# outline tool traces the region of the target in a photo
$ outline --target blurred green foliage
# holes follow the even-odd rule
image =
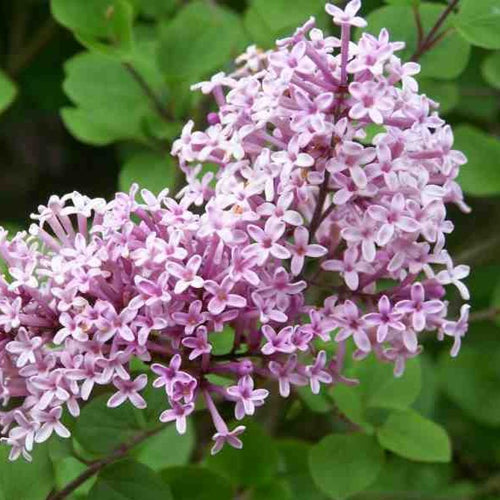
[[[163,403],[149,393],[147,413],[125,405],[109,413],[105,408],[106,394],[85,405],[78,420],[69,423],[75,436],[70,444],[57,441],[37,449],[33,464],[8,463],[5,448],[0,462],[0,500],[43,500],[51,490],[60,490],[96,460],[102,460],[144,432],[150,437],[127,454],[128,459],[112,463],[81,485],[69,498],[97,500],[141,499],[218,500],[237,498],[268,500],[324,500],[328,498],[385,499],[500,499],[500,368],[499,325],[492,320],[500,304],[500,234],[496,226],[500,211],[500,0],[462,0],[440,29],[440,38],[421,59],[420,89],[441,104],[441,113],[454,127],[457,147],[470,158],[459,178],[474,212],[466,217],[451,210],[457,229],[450,241],[458,260],[472,265],[471,287],[473,311],[492,311],[473,324],[458,359],[452,359],[434,342],[426,343],[424,356],[410,363],[403,379],[394,379],[389,367],[369,362],[348,367],[347,374],[362,381],[359,387],[340,386],[313,399],[307,390],[300,390],[300,397],[263,411],[261,423],[249,422],[242,452],[227,448],[215,457],[208,456],[207,422],[201,411],[183,438],[170,426],[157,429],[157,416]],[[180,186],[179,172],[168,152],[188,117],[202,123],[211,106],[206,99],[189,91],[189,86],[215,72],[232,70],[232,60],[251,42],[265,48],[314,14],[320,27],[332,30],[320,0],[51,0],[4,0],[1,5],[0,138],[0,204],[2,225],[16,228],[50,193],[78,189],[90,195],[110,196],[117,188],[127,190],[134,181],[156,191]],[[419,37],[415,15],[417,11],[426,34],[446,8],[446,1],[364,0],[364,12],[371,32],[387,26],[393,38],[407,42],[403,57],[409,58],[416,50]],[[218,348],[222,354],[227,350],[222,332]]]

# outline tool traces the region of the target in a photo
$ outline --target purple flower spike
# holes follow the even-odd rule
[[[166,188],[157,195],[136,185],[110,200],[92,199],[76,192],[54,196],[38,210],[28,231],[12,235],[0,227],[0,264],[6,275],[0,277],[0,440],[10,446],[10,459],[29,458],[33,447],[55,433],[65,438],[70,434],[61,422],[64,410],[76,418],[99,386],[115,389],[107,404],[111,409],[129,401],[138,408],[146,407],[142,392],[152,371],[152,388],[160,390],[166,402],[159,420],[174,423],[181,434],[200,399],[204,400],[215,430],[213,454],[226,443],[240,449],[243,425],[230,432],[216,405],[234,402],[236,419],[251,415],[268,400],[268,388],[288,398],[293,386],[309,385],[315,394],[325,385],[355,383],[343,374],[348,346],[354,346],[354,362],[361,363],[371,352],[380,363],[393,363],[395,376],[402,376],[407,360],[420,355],[421,336],[434,331],[438,340],[453,337],[452,357],[458,353],[468,325],[469,305],[462,306],[459,320],[448,319],[447,287],[453,284],[466,302],[470,296],[464,281],[471,269],[453,262],[445,247],[453,226],[446,214],[450,202],[465,212],[470,211],[457,180],[466,156],[453,149],[453,131],[438,114],[438,105],[418,90],[419,65],[397,57],[404,44],[390,40],[386,28],[374,35],[363,32],[356,43],[351,40],[353,27],[365,27],[366,21],[358,16],[361,0],[352,0],[342,9],[329,3],[326,9],[340,29],[340,39],[322,32],[311,18],[267,52],[252,46],[236,60],[235,70],[192,85],[216,103],[201,130],[190,119],[173,145],[172,153],[185,176],[186,184],[173,199]],[[226,389],[209,375],[221,375],[232,380]],[[138,360],[144,373],[131,375]],[[255,380],[267,388],[254,389]]]

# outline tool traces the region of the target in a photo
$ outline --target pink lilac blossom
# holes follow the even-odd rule
[[[190,120],[172,149],[188,181],[175,200],[164,189],[158,196],[135,185],[109,202],[75,193],[51,197],[47,206],[40,206],[30,230],[11,237],[0,228],[0,255],[8,271],[0,280],[0,389],[2,438],[11,448],[11,458],[29,457],[34,445],[56,434],[67,438],[70,432],[60,421],[65,410],[75,417],[98,386],[106,386],[110,393],[108,407],[130,404],[143,409],[147,403],[141,392],[148,383],[165,395],[165,407],[158,419],[174,423],[182,434],[197,403],[203,400],[215,426],[213,454],[225,444],[240,448],[243,425],[231,431],[216,407],[224,401],[233,406],[237,420],[254,413],[265,401],[273,384],[285,398],[295,386],[309,385],[315,394],[323,384],[355,383],[342,375],[347,348],[352,344],[358,363],[369,354],[393,366],[397,377],[403,373],[406,360],[419,354],[422,340],[436,331],[438,340],[453,337],[452,356],[456,356],[467,327],[469,305],[463,305],[459,320],[449,319],[445,287],[456,286],[465,301],[470,296],[462,280],[470,273],[467,265],[455,266],[444,245],[453,225],[445,219],[447,202],[468,211],[456,179],[465,157],[452,149],[453,134],[439,115],[435,102],[418,93],[418,64],[401,62],[396,53],[404,44],[391,42],[385,29],[376,37],[365,32],[357,45],[350,41],[351,26],[365,27],[366,21],[357,16],[360,0],[352,0],[344,10],[327,4],[327,11],[341,28],[340,39],[322,34],[312,18],[269,53],[252,47],[236,60],[239,67],[231,75],[220,74],[194,87],[214,97],[219,109],[207,117],[208,128],[198,131]],[[227,355],[214,354],[213,343],[218,335],[232,335],[233,347]],[[228,388],[210,380],[215,373],[234,379]],[[139,374],[130,369],[135,357],[150,368]],[[215,175],[205,170],[206,161],[219,167]]]

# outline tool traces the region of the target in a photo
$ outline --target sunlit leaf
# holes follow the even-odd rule
[[[17,93],[17,88],[13,81],[2,71],[0,71],[0,113],[2,112],[10,106],[16,97]]]
[[[478,46],[490,49],[500,49],[500,2],[496,0],[460,0],[459,11],[455,24],[461,35],[471,43]]]
[[[451,458],[451,446],[449,438],[446,432],[442,427],[412,410],[399,411],[395,410],[389,416],[382,426],[377,431],[377,437],[380,444],[385,448],[407,459],[426,462],[448,462]]]

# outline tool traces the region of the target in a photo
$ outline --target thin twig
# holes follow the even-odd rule
[[[439,16],[435,23],[421,43],[419,43],[415,52],[411,58],[412,61],[416,61],[430,48],[429,44],[435,45],[436,41],[434,39],[438,32],[438,31],[456,6],[457,6],[459,0],[452,0]]]
[[[31,9],[17,1],[13,6],[12,17],[9,23],[9,32],[8,51],[6,65],[5,65],[8,73],[10,72],[12,65],[25,43],[26,35],[31,13]]]
[[[11,76],[15,76],[21,72],[38,54],[52,38],[57,31],[58,26],[52,19],[48,19],[38,30],[26,46],[24,46],[18,55],[13,55],[9,65],[8,72]]]
[[[412,6],[414,14],[415,21],[417,28],[417,47],[420,47],[422,43],[424,36],[424,32],[421,17],[419,8],[418,4],[413,4]]]
[[[323,217],[321,217],[324,204],[328,191],[328,186],[330,178],[330,172],[326,171],[323,183],[320,188],[317,201],[313,215],[311,219],[309,239],[309,242],[312,242],[316,232],[320,225]]]
[[[159,115],[163,120],[170,123],[172,120],[172,118],[167,110],[164,106],[159,96],[156,94],[143,77],[130,63],[124,61],[123,66],[128,72],[131,76],[141,88],[144,93],[148,98],[153,108]]]
[[[496,318],[496,316],[500,315],[500,307],[493,307],[488,309],[487,309],[475,312],[475,313],[470,314],[469,318],[469,322],[489,320],[492,320]]]
[[[480,242],[478,245],[466,248],[465,250],[456,255],[454,260],[459,263],[463,263],[470,264],[475,262],[478,257],[482,258],[488,250],[490,250],[500,244],[500,237],[495,237],[488,240]]]
[[[50,493],[46,500],[62,500],[66,498],[78,488],[86,481],[95,475],[106,466],[124,457],[134,447],[146,439],[154,435],[164,429],[164,426],[159,426],[155,428],[139,434],[127,442],[122,444],[108,456],[104,458],[91,463],[88,468],[84,471],[76,478],[65,486],[61,491]]]
[[[455,28],[450,26],[441,32],[436,35],[433,39],[428,42],[425,51],[429,51],[430,50],[440,42],[448,35],[454,31],[455,31]]]

